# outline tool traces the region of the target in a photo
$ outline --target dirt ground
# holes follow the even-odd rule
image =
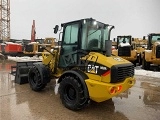
[[[109,120],[107,119],[114,120],[159,120],[160,116],[160,78],[156,78],[141,76],[136,76],[136,84],[132,88],[116,97],[112,98],[112,99],[105,102],[99,103],[92,102],[85,108],[81,110],[76,112],[69,110],[62,105],[59,95],[54,95],[54,88],[55,82],[53,79],[43,91],[39,92],[35,92],[31,90],[29,84],[18,85],[14,80],[14,76],[9,75],[10,67],[16,63],[11,61],[9,62],[0,62],[0,120],[76,120]]]

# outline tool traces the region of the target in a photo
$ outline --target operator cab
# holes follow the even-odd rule
[[[131,56],[131,52],[132,46],[131,45],[132,37],[130,36],[117,36],[117,44],[118,52],[118,56]]]
[[[160,34],[158,33],[150,33],[148,36],[148,48],[149,50],[152,49],[153,44],[155,43],[159,43],[160,45]]]
[[[118,44],[116,44],[122,47],[125,46],[131,46],[131,38],[132,40],[131,36],[117,36],[117,40]],[[117,47],[118,47],[118,46],[117,45]]]
[[[59,62],[59,67],[61,67],[65,68],[68,66],[77,65],[80,58],[81,57],[90,52],[96,52],[105,53],[106,49],[105,42],[106,40],[110,40],[110,32],[113,27],[113,25],[109,30],[109,25],[97,21],[91,18],[87,18],[89,19],[83,19],[66,23],[60,25],[63,27],[63,31],[61,47]],[[55,28],[55,34],[58,30],[57,24]]]

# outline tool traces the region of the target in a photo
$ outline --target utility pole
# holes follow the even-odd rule
[[[7,41],[11,40],[10,39],[10,0],[0,0],[0,40]]]

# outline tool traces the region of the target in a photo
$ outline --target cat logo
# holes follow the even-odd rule
[[[96,66],[94,66],[89,64],[87,67],[87,72],[97,74],[99,66],[94,65]]]

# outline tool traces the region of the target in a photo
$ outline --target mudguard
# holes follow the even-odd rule
[[[89,94],[88,89],[86,85],[85,80],[88,79],[88,76],[84,73],[81,71],[77,69],[73,69],[71,70],[65,71],[58,80],[58,84],[59,83],[61,82],[63,77],[67,75],[71,75],[69,74],[74,75],[76,75],[79,79],[78,83],[79,81],[82,85],[84,89],[84,94],[86,98],[89,98]]]

